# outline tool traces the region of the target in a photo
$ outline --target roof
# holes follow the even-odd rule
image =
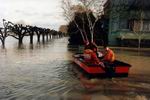
[[[120,6],[124,5],[129,6],[130,9],[136,9],[134,10],[141,9],[141,8],[145,10],[150,10],[150,0],[107,0],[107,2],[105,2],[104,7],[105,8],[106,6],[107,8],[110,3],[112,4],[110,5],[117,6],[122,5]]]
[[[136,9],[134,10],[141,9],[146,10],[150,10],[150,0],[128,0],[128,4],[130,7],[130,9]]]

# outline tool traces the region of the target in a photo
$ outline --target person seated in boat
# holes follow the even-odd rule
[[[102,61],[98,58],[98,51],[97,53],[98,49],[97,45],[93,42],[86,42],[86,44],[84,50],[84,55],[83,53],[85,62],[91,63],[92,64],[96,64],[100,65],[104,67],[104,65]]]
[[[97,45],[93,42],[86,42],[84,50],[86,49],[90,49],[94,51],[99,59],[102,59],[103,55],[103,53],[99,51],[98,52],[98,48]]]
[[[105,48],[105,51],[103,55],[104,55],[102,59],[103,62],[105,66],[105,70],[108,76],[108,77],[112,78],[113,75],[115,71],[115,67],[113,62],[115,61],[115,53],[113,52],[114,51],[107,47],[103,47]]]
[[[98,55],[97,50],[98,52],[98,48],[97,45],[93,42],[86,42],[86,44],[84,50],[89,49],[93,50],[96,54],[97,55]]]
[[[113,63],[115,60],[115,53],[113,52],[114,51],[107,47],[103,47],[105,48],[105,53],[102,60],[105,62]]]
[[[104,63],[97,57],[97,55],[93,50],[89,49],[85,49],[84,52],[83,56],[84,54],[84,61],[89,64],[102,65],[100,66],[105,67]]]

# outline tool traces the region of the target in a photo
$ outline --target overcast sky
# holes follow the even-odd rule
[[[12,22],[17,23],[19,22],[37,26],[44,27],[52,29],[58,30],[59,26],[63,24],[66,24],[64,18],[62,17],[61,0],[0,0],[0,27],[2,24],[2,20],[3,18],[7,20],[12,21]]]

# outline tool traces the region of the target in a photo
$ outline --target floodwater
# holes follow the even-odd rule
[[[93,79],[89,80],[84,77],[81,72],[79,72],[72,60],[72,55],[78,50],[75,48],[66,46],[68,42],[67,39],[69,39],[65,37],[63,38],[59,38],[53,39],[49,41],[44,44],[37,44],[35,40],[33,48],[29,44],[28,39],[24,39],[24,48],[20,49],[17,48],[17,41],[12,38],[8,38],[6,42],[6,49],[0,49],[0,100],[122,100],[150,100],[150,52],[141,52],[139,53],[134,51],[116,50],[115,51],[117,59],[130,63],[132,66],[130,69],[129,77],[127,78],[100,79]]]

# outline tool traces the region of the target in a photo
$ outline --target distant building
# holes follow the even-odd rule
[[[68,25],[62,25],[59,27],[59,31],[63,33],[67,34],[68,27],[66,26]]]
[[[150,47],[150,0],[107,0],[107,1],[104,6],[104,15],[108,20],[109,27],[108,28],[108,44],[111,45],[122,45],[119,43],[123,43],[123,45],[127,46],[130,44],[134,46],[136,45],[137,47],[138,39],[141,39],[141,45]]]

